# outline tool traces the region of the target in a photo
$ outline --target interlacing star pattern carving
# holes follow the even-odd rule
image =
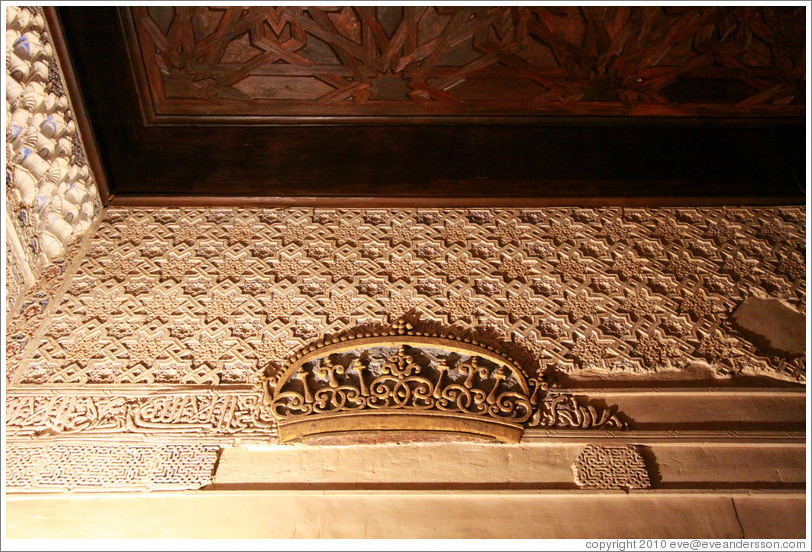
[[[806,381],[804,359],[768,355],[736,331],[727,320],[740,302],[748,296],[775,297],[805,313],[805,236],[803,207],[770,208],[580,209],[376,209],[372,210],[151,208],[110,210],[82,254],[70,284],[52,303],[47,326],[27,349],[11,379],[13,384],[155,383],[196,384],[249,383],[272,363],[279,363],[292,352],[317,339],[360,324],[391,324],[412,310],[424,320],[458,330],[489,327],[538,354],[537,372],[637,374],[656,378],[659,373],[687,371],[698,362],[721,378],[736,374],[767,375],[793,381]],[[166,364],[160,378],[148,375]]]
[[[404,115],[451,114],[469,111],[506,115],[534,113],[571,114],[729,114],[724,108],[735,104],[738,112],[757,114],[801,113],[803,108],[804,54],[803,10],[785,7],[554,7],[550,6],[272,7],[164,7],[132,7],[132,15],[152,99],[158,113],[183,111],[203,102],[208,112],[250,114],[373,115],[382,104]],[[662,227],[668,238],[680,230],[664,219]],[[472,213],[471,221],[479,224],[488,216],[482,210]],[[563,223],[558,229],[569,233],[575,229]],[[708,87],[720,91],[709,95]]]

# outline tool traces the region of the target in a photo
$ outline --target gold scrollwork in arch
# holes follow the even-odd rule
[[[624,427],[610,411],[598,412],[592,407],[581,407],[574,398],[561,393],[548,393],[548,385],[535,378],[528,378],[517,362],[490,345],[439,333],[420,332],[405,324],[386,332],[366,332],[318,343],[297,354],[275,382],[268,382],[266,403],[278,422],[281,440],[286,441],[313,434],[365,430],[449,431],[489,437],[504,441],[517,441],[526,426],[561,427]]]

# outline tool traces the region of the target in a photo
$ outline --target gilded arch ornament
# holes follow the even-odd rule
[[[264,379],[264,405],[277,421],[280,440],[286,442],[313,435],[342,432],[375,431],[428,431],[472,435],[508,442],[518,442],[526,427],[585,429],[606,428],[626,429],[626,423],[611,409],[583,405],[572,395],[547,383],[543,376],[534,376],[504,347],[483,341],[474,335],[457,335],[439,328],[421,327],[410,322],[400,321],[389,328],[359,328],[339,336],[318,341],[294,354],[276,376]]]

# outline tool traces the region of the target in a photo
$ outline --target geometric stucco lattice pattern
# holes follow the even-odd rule
[[[220,448],[216,445],[194,444],[149,444],[129,443],[109,444],[89,441],[89,443],[7,444],[6,484],[9,491],[73,491],[194,490],[211,483]]]
[[[805,382],[803,358],[767,356],[728,325],[728,316],[748,296],[775,297],[805,312],[805,208],[779,208],[661,208],[405,209],[117,208],[108,210],[70,283],[14,375],[13,384],[66,384],[213,385],[246,384],[302,346],[357,324],[391,324],[411,310],[423,319],[457,329],[484,328],[521,343],[538,358],[538,372],[553,370],[579,375],[611,373],[655,378],[671,374],[695,374],[698,365],[717,378],[749,373]]]
[[[6,333],[5,368],[7,380],[14,373],[26,349],[34,343],[32,339],[48,321],[53,301],[57,296],[61,297],[60,289],[71,276],[71,267],[75,266],[82,251],[81,242],[76,242],[68,246],[64,257],[55,260],[43,268],[34,283],[28,287],[18,287],[16,293],[20,294],[16,297],[10,297],[12,290],[7,280],[7,290]],[[16,258],[13,254],[9,259]]]
[[[643,458],[636,445],[605,447],[591,444],[584,448],[572,466],[576,484],[582,488],[605,489],[643,489],[651,487],[651,481]]]

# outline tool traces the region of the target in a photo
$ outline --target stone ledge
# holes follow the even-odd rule
[[[408,443],[353,446],[262,445],[258,443],[224,448],[213,482],[213,488],[290,489],[496,489],[576,489],[572,468],[583,451],[595,445],[595,441],[567,442],[552,438],[546,441],[508,445],[473,443]],[[643,458],[653,489],[791,489],[803,487],[805,480],[805,444],[803,440],[792,443],[771,443],[760,441],[741,443],[736,441],[709,443],[700,438],[692,442],[668,443],[666,439],[643,445],[602,441],[599,446],[608,449],[634,447]],[[625,466],[606,466],[610,472],[634,467]]]
[[[352,492],[330,492],[214,491],[198,492],[79,496],[8,497],[6,515],[7,538],[520,538],[804,538],[805,500],[803,493],[715,493],[711,494],[652,492],[626,494],[618,491],[444,493]]]

